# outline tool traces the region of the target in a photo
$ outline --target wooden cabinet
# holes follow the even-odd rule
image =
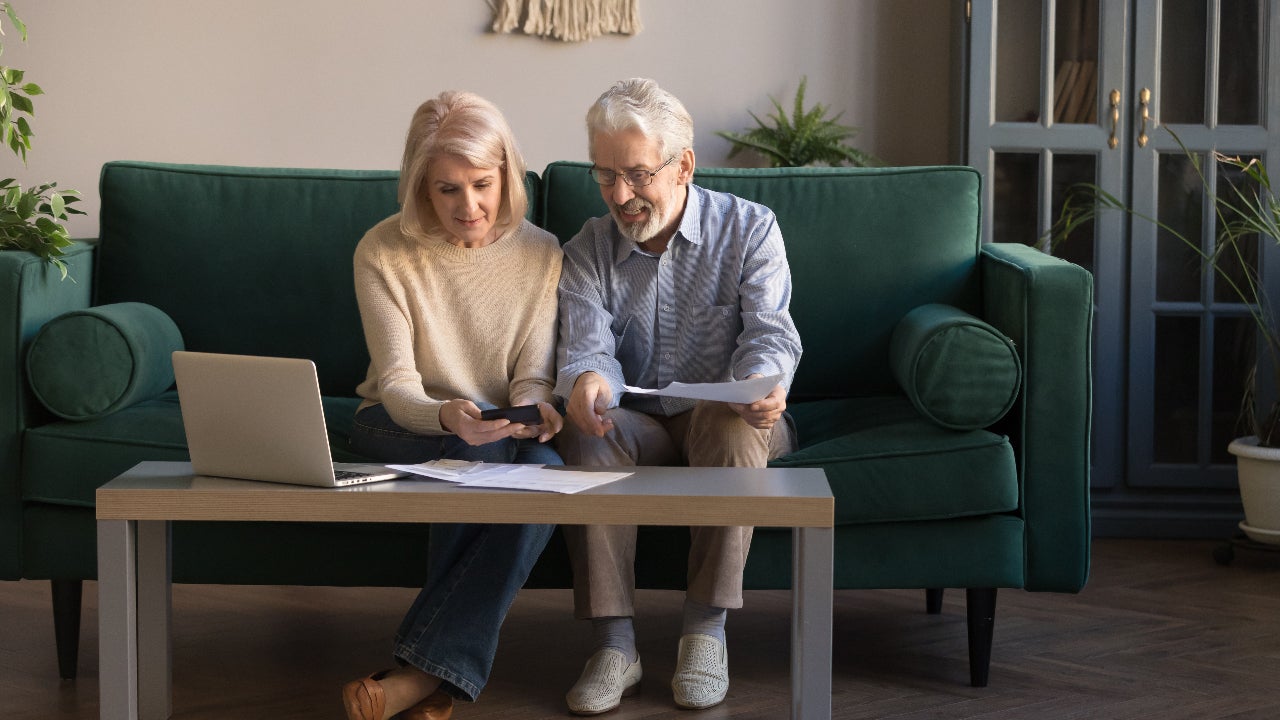
[[[1216,277],[1201,272],[1197,256],[1144,217],[1158,219],[1213,247],[1216,221],[1190,161],[1170,130],[1201,160],[1212,189],[1227,180],[1207,158],[1213,151],[1260,158],[1272,168],[1280,165],[1280,0],[976,0],[968,4],[965,129],[967,162],[983,172],[987,241],[1032,243],[1088,268],[1095,276],[1093,491],[1095,531],[1105,535],[1170,536],[1224,536],[1241,519],[1232,458],[1225,450],[1231,438],[1243,433],[1237,425],[1244,377],[1257,351],[1247,307],[1235,302]],[[1107,213],[1063,244],[1050,248],[1043,235],[1056,219],[1069,187],[1089,181],[1126,202],[1141,217]],[[1260,238],[1247,262],[1258,268],[1273,297],[1280,298],[1280,263],[1274,239]]]

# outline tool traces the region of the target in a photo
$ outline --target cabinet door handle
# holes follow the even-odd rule
[[[1119,108],[1121,95],[1118,89],[1112,89],[1109,95],[1112,126],[1111,132],[1108,143],[1110,149],[1115,149],[1118,145],[1118,139],[1117,135],[1120,112]]]
[[[1145,146],[1148,141],[1149,137],[1146,132],[1147,123],[1150,118],[1149,108],[1151,97],[1151,90],[1148,88],[1143,88],[1140,93],[1139,100],[1141,126],[1137,139],[1138,146],[1141,148]]]

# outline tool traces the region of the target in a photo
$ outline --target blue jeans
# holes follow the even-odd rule
[[[555,526],[536,524],[466,524],[432,523],[429,533],[427,580],[396,633],[394,657],[444,681],[442,687],[454,697],[474,701],[487,682],[497,648],[499,629],[513,601],[550,537]],[[474,447],[454,435],[425,436],[412,433],[395,424],[381,404],[357,412],[350,438],[354,450],[377,462],[407,464],[443,458],[502,463],[564,464],[554,449],[533,439],[509,439]]]

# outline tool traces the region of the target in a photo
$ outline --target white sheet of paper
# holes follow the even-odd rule
[[[386,465],[391,469],[410,473],[415,475],[456,482],[463,482],[467,476],[482,472],[502,472],[523,467],[544,467],[540,465],[498,464],[469,461],[441,459],[412,465]]]
[[[625,472],[610,472],[551,470],[545,469],[540,466],[522,465],[516,469],[498,472],[484,472],[472,473],[458,483],[466,487],[486,487],[563,493],[571,494],[621,479],[632,474]]]
[[[629,476],[632,473],[583,471],[547,470],[544,465],[526,464],[503,464],[446,460],[436,460],[413,465],[388,465],[387,467],[424,477],[449,481],[462,486],[500,488],[565,493],[571,494]]]
[[[779,374],[770,376],[738,381],[718,383],[688,383],[674,382],[662,389],[648,389],[629,386],[624,386],[625,391],[632,393],[697,399],[748,404],[764,398],[781,380],[783,376]]]

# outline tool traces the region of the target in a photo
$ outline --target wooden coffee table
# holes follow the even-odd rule
[[[821,469],[636,467],[630,477],[576,494],[461,488],[442,481],[410,479],[331,489],[194,476],[187,462],[143,462],[96,490],[100,630],[100,717],[105,720],[168,719],[172,713],[171,582],[170,522],[180,521],[432,522],[610,524],[793,527],[793,596],[791,664],[792,718],[807,720],[831,718],[831,653],[834,499]]]

